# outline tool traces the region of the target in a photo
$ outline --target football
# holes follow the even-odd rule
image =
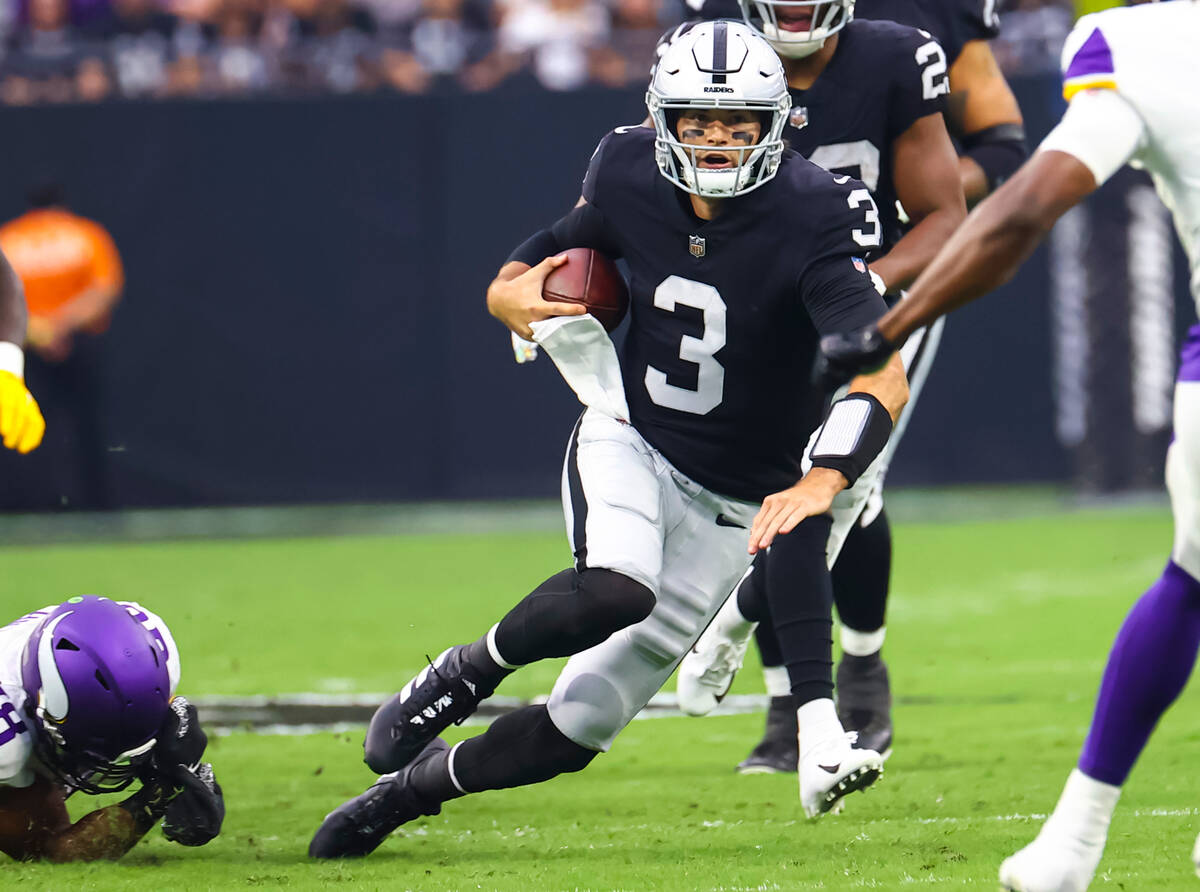
[[[614,262],[606,256],[590,248],[574,248],[563,252],[569,261],[552,271],[544,281],[542,291],[543,300],[581,304],[610,332],[614,331],[622,320],[628,308],[629,296],[626,284]]]

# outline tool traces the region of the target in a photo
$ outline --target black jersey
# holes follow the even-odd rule
[[[947,60],[941,45],[927,33],[914,28],[885,21],[875,22],[855,19],[840,30],[837,49],[813,85],[806,90],[790,89],[794,106],[784,136],[790,147],[823,168],[863,181],[874,196],[880,214],[881,247],[870,256],[886,253],[903,235],[893,175],[893,142],[919,118],[941,112],[948,92]],[[660,39],[658,55],[674,40],[695,24],[684,23]]]
[[[964,45],[973,40],[990,40],[999,34],[1000,26],[996,0],[856,0],[855,18],[874,20],[889,20],[927,31],[937,38],[945,51],[950,66],[958,59]]]
[[[591,247],[626,260],[630,274],[630,322],[620,357],[632,425],[682,472],[714,492],[755,502],[798,481],[802,454],[813,426],[810,375],[820,334],[867,325],[885,311],[860,258],[877,239],[868,220],[874,207],[862,183],[833,175],[787,150],[775,178],[749,194],[726,200],[718,217],[706,222],[694,217],[683,193],[662,177],[655,161],[654,132],[644,127],[618,128],[603,139],[592,160],[582,189],[586,202],[552,227],[560,247]]]
[[[808,90],[791,90],[794,105],[784,137],[791,147],[821,167],[862,180],[873,194],[881,216],[883,254],[903,235],[893,175],[893,142],[921,117],[940,112],[948,89],[946,60],[941,47],[930,36],[915,29],[890,22],[852,20],[840,31],[836,52]]]

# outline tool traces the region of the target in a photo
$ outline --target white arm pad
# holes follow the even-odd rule
[[[1059,124],[1044,139],[1036,151],[1057,150],[1071,155],[1090,168],[1098,188],[1129,161],[1142,145],[1145,134],[1145,125],[1135,109],[1115,91],[1110,89],[1093,89],[1076,94]]]
[[[24,363],[24,356],[21,347],[10,342],[0,341],[0,370],[9,372],[19,379],[23,379]]]

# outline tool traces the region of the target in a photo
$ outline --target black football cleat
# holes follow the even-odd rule
[[[858,747],[878,752],[885,760],[891,755],[893,738],[891,711],[892,700],[887,667],[879,653],[864,657],[843,654],[836,672],[837,710],[839,718],[845,730],[858,732]]]
[[[364,760],[371,769],[381,774],[397,771],[409,764],[431,741],[452,724],[459,724],[475,712],[480,702],[493,693],[496,683],[488,681],[465,660],[469,645],[457,645],[444,652],[375,712],[366,735]]]
[[[767,713],[765,733],[762,739],[737,767],[738,774],[796,773],[798,763],[798,731],[796,710],[791,696],[771,697]]]
[[[441,803],[430,803],[422,800],[408,783],[413,769],[430,757],[449,748],[440,738],[435,738],[425,750],[404,770],[380,777],[367,791],[341,805],[327,816],[311,841],[308,851],[310,857],[320,859],[362,857],[371,853],[398,827],[421,816],[440,814]]]

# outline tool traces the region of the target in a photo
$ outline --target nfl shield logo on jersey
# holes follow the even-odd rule
[[[695,257],[700,258],[705,256],[706,247],[704,238],[692,234],[689,238],[689,252]]]
[[[789,122],[792,127],[796,129],[801,129],[808,125],[808,115],[806,107],[794,107],[790,110],[789,117]]]

